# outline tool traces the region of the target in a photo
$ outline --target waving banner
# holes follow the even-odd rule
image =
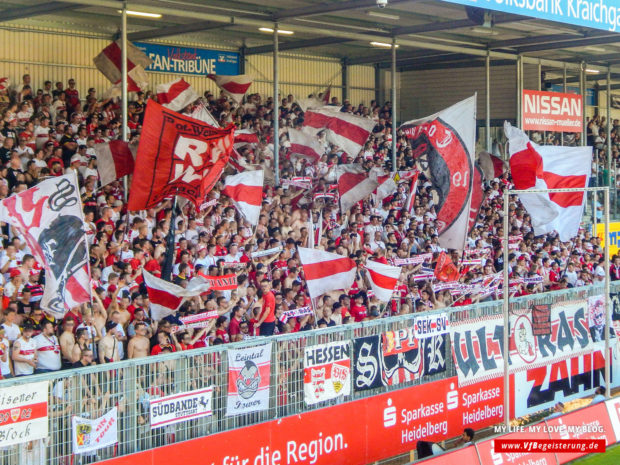
[[[228,351],[229,374],[228,381],[228,392],[226,416],[230,416],[266,410],[269,408],[269,399],[271,367],[271,343],[263,345],[244,349],[232,349]]]
[[[306,347],[304,353],[304,398],[307,405],[315,404],[327,400],[350,395],[351,363],[349,341],[342,341]]]
[[[223,129],[215,128],[203,122],[167,109],[150,99],[147,106],[141,139],[136,158],[136,167],[130,192],[128,209],[132,211],[147,209],[156,205],[168,196],[178,195],[192,201],[198,209],[205,199],[206,195],[219,179],[227,163],[233,147],[234,125]]]
[[[89,257],[79,190],[74,173],[62,176],[48,179],[27,190],[2,200],[0,210],[0,220],[14,227],[30,249],[36,260],[44,266],[46,283],[44,294],[41,301],[41,308],[56,319],[62,319],[67,310],[91,300],[90,288]]]
[[[476,95],[473,96],[435,114],[421,119],[406,122],[399,129],[411,140],[414,156],[422,167],[425,174],[432,182],[432,191],[437,207],[437,220],[440,245],[445,248],[464,249],[468,230],[474,170],[476,115]]]
[[[510,315],[510,349],[509,360],[511,374],[548,366],[553,363],[588,354],[602,347],[602,343],[593,339],[588,321],[588,300],[558,303],[551,307],[550,324],[550,332],[538,332],[538,312],[533,316],[531,311]],[[453,355],[460,385],[464,385],[477,381],[503,376],[503,316],[496,315],[464,323],[453,322],[450,329]],[[615,344],[616,338],[611,341]]]
[[[95,419],[82,418],[77,416],[72,416],[73,448],[73,453],[77,454],[90,452],[98,449],[116,444],[118,441],[118,411],[116,406],[102,416]]]

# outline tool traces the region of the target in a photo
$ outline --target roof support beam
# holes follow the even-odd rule
[[[400,67],[399,71],[403,72],[412,71],[419,71],[430,70],[447,69],[468,68],[485,67],[486,63],[485,60],[480,59],[470,60],[453,63],[420,64],[416,64]],[[514,60],[492,60],[492,66],[501,66],[514,65]]]
[[[393,36],[397,36],[407,34],[418,34],[430,32],[443,31],[468,27],[481,26],[482,22],[469,19],[439,22],[412,26],[408,26],[396,28],[391,31]],[[502,15],[496,17],[494,20],[494,24],[503,24],[532,19],[530,18],[514,15]]]
[[[273,18],[275,21],[326,14],[355,9],[359,9],[369,7],[376,7],[376,0],[351,0],[343,2],[323,3],[311,6],[289,9],[274,13]],[[412,0],[391,0],[389,4],[390,6],[398,3],[401,3]]]
[[[615,34],[610,36],[563,41],[546,44],[540,44],[522,47],[517,49],[519,53],[524,53],[540,51],[579,47],[595,45],[600,45],[616,43],[620,43],[620,34]]]
[[[376,54],[364,56],[356,58],[348,58],[348,65],[377,64],[384,62],[391,62],[390,51],[386,49],[386,52],[382,54]],[[399,52],[397,56],[397,61],[403,60],[421,58],[425,58],[431,56],[441,56],[443,52],[428,50],[419,50],[412,52]]]
[[[353,41],[353,39],[346,39],[334,37],[326,37],[307,40],[301,40],[286,42],[279,45],[279,52],[284,51],[321,46],[328,45],[345,43]],[[272,53],[274,48],[272,43],[268,45],[252,47],[246,49],[246,56],[259,54]]]
[[[606,37],[614,35],[606,31],[591,31],[591,32],[580,34],[555,34],[539,36],[533,36],[522,38],[496,41],[489,44],[489,48],[492,49],[508,48],[526,45],[530,45],[578,40],[589,38]]]
[[[593,74],[588,73],[586,76],[586,81],[606,81],[606,74],[603,73]],[[562,84],[563,79],[553,79],[544,81],[549,84]],[[566,83],[570,83],[575,82],[579,82],[579,77],[577,76],[567,77]],[[612,73],[611,78],[615,80],[620,80],[620,74],[616,73]]]
[[[150,39],[156,39],[159,37],[164,37],[173,36],[195,32],[206,31],[214,29],[222,29],[231,25],[235,22],[232,21],[228,24],[224,23],[208,22],[185,24],[180,24],[176,26],[163,27],[159,29],[149,29],[145,31],[131,32],[133,33],[127,35],[127,39],[131,41]]]
[[[225,28],[234,23],[231,19],[230,24],[218,22],[205,22],[186,24],[135,32],[128,34],[128,40],[132,41],[136,41],[178,35],[209,30]]]
[[[36,16],[54,13],[65,10],[78,8],[79,6],[75,4],[60,2],[47,2],[49,3],[44,3],[37,6],[14,8],[6,10],[0,16],[0,22],[4,22],[14,20]]]

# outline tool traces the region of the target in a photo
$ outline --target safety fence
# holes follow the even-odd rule
[[[502,301],[492,301],[466,307],[442,309],[305,332],[253,339],[242,342],[27,377],[0,381],[0,464],[67,464],[95,462],[263,423],[279,424],[281,418],[308,415],[326,407],[349,414],[360,405],[360,422],[371,399],[391,404],[407,393],[440,393],[444,402],[448,390],[457,388],[457,370],[451,352],[449,326],[501,315]],[[586,300],[603,293],[603,284],[511,299],[511,313],[519,313],[534,306]],[[496,395],[493,406],[484,406],[488,413],[470,412],[473,426],[487,426],[501,421],[503,396]],[[431,438],[453,433],[452,428],[462,429],[466,417],[459,411],[448,430],[431,432]],[[491,384],[501,387],[501,379],[472,385],[472,391]],[[403,431],[402,438],[419,439],[420,431]],[[620,286],[612,283],[612,300],[616,301]],[[376,460],[391,456],[381,449],[372,458]],[[415,440],[409,445],[400,441],[400,450],[414,449]],[[582,396],[590,394],[595,386],[582,386]],[[383,425],[390,423],[381,407]],[[47,402],[47,413],[40,405]]]

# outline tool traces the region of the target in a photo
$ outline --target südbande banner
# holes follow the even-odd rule
[[[182,422],[212,415],[212,400],[213,386],[205,388],[176,394],[160,398],[150,399],[150,407],[149,412],[151,429],[160,428],[164,426]]]
[[[269,409],[269,395],[271,382],[270,378],[271,372],[271,353],[272,343],[243,349],[232,349],[228,351],[229,374],[228,379],[228,392],[226,416],[231,416],[265,410]]]
[[[306,347],[304,351],[304,401],[309,405],[336,398],[351,395],[351,361],[349,341],[340,341]]]

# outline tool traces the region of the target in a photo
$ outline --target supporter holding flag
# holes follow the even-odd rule
[[[258,224],[263,196],[263,184],[264,170],[258,170],[256,171],[248,171],[232,176],[226,177],[225,186],[221,193],[230,197],[233,202],[245,219],[253,225]]]

